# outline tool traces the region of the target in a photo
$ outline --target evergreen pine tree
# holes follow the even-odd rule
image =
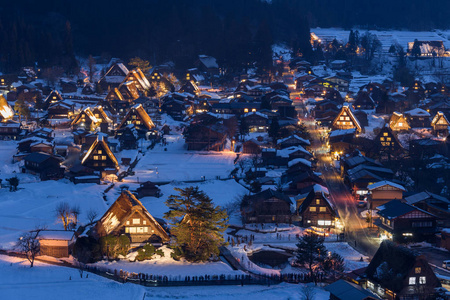
[[[297,244],[296,259],[297,263],[308,268],[311,276],[314,276],[317,266],[321,266],[326,256],[326,249],[324,245],[324,238],[321,237],[311,232],[308,232],[299,238],[299,243]]]
[[[166,203],[170,210],[164,216],[172,222],[171,232],[175,237],[175,242],[177,246],[182,248],[186,259],[190,261],[205,261],[209,259],[213,256],[219,256],[219,247],[224,244],[223,232],[227,229],[227,216],[226,211],[213,204],[212,199],[197,187],[189,187],[184,189],[175,188],[179,195],[170,195]]]

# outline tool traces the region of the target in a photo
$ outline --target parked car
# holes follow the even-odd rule
[[[363,208],[367,207],[367,202],[365,201],[358,201],[357,206],[361,208]]]
[[[442,267],[446,269],[450,269],[450,260],[446,260],[444,261],[443,262],[443,266]]]

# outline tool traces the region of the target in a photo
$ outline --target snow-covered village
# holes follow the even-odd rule
[[[381,0],[374,8],[371,1],[338,1],[274,0],[184,1],[144,0],[132,2],[97,0],[60,1],[42,0],[0,4],[0,299],[299,299],[303,300],[450,299],[450,1],[413,1],[407,8],[398,0]]]

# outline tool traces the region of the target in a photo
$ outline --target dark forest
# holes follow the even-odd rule
[[[127,58],[138,56],[148,59],[154,64],[172,60],[180,67],[189,67],[199,53],[215,56],[222,65],[234,70],[245,68],[249,62],[255,62],[261,66],[270,65],[270,45],[274,42],[283,42],[307,57],[312,53],[308,42],[310,26],[351,28],[355,26],[368,29],[395,28],[415,30],[428,30],[434,28],[449,28],[450,0],[434,0],[432,6],[428,1],[416,0],[381,0],[376,2],[369,0],[274,0],[270,3],[259,0],[229,0],[225,1],[199,0],[139,0],[131,1],[43,0],[39,1],[25,0],[0,4],[0,70],[10,72],[22,66],[38,63],[42,67],[60,65],[67,70],[76,68],[75,54],[85,56],[91,54]]]

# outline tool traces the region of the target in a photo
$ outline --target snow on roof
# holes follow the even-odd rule
[[[277,144],[280,144],[292,138],[296,139],[305,144],[310,145],[310,141],[302,138],[297,135],[293,135],[282,139],[279,139],[277,142]]]
[[[124,74],[128,74],[129,70],[127,69],[123,63],[118,63],[117,66],[121,69]]]
[[[417,193],[413,195],[404,198],[410,204],[414,204],[417,202],[419,202],[427,199],[432,198],[439,200],[443,202],[450,203],[450,201],[446,198],[442,196],[431,193],[427,191],[422,191],[424,192]]]
[[[430,114],[426,111],[420,108],[416,108],[405,112],[405,114],[409,114],[411,116],[425,116],[430,117]]]
[[[39,240],[62,240],[69,241],[73,239],[75,232],[73,231],[53,230],[45,230],[39,232],[38,237]]]
[[[329,137],[333,137],[343,135],[354,134],[356,132],[356,128],[353,128],[349,129],[342,129],[334,130],[331,132]]]
[[[248,112],[250,113],[246,113],[244,116],[244,117],[248,117],[252,115],[257,115],[266,119],[268,119],[268,116],[262,113],[258,112]]]
[[[210,56],[204,55],[199,55],[199,59],[208,69],[211,68],[219,68],[218,64],[217,63],[215,58]]]
[[[329,195],[329,191],[328,191],[327,187],[325,187],[319,184],[315,184],[313,188],[315,193],[320,192],[326,195]]]
[[[311,155],[311,153],[309,152],[301,146],[294,146],[290,147],[280,150],[277,151],[277,156],[285,157],[289,157],[290,154],[296,152],[296,151],[300,151],[309,155]]]
[[[299,163],[301,163],[306,166],[311,167],[311,162],[305,159],[301,158],[297,158],[295,159],[294,159],[288,162],[288,167],[294,166],[295,165]]]
[[[388,185],[394,187],[395,187],[402,190],[402,191],[406,191],[406,189],[402,186],[398,184],[392,182],[390,181],[385,180],[381,181],[371,184],[367,186],[368,190],[373,190],[383,186]]]

